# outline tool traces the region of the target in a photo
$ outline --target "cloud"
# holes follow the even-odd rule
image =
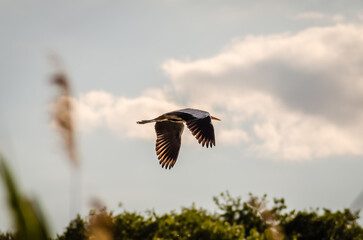
[[[347,24],[328,27],[310,28],[295,34],[287,33],[265,36],[249,36],[226,47],[218,54],[212,57],[193,61],[180,61],[172,59],[164,63],[163,69],[171,79],[177,92],[183,95],[188,95],[190,104],[202,105],[210,109],[226,109],[229,127],[233,129],[246,129],[251,147],[260,153],[279,159],[307,159],[348,154],[361,155],[363,151],[362,125],[363,93],[363,71],[361,67],[363,62],[363,28],[359,25]]]
[[[103,127],[116,132],[122,136],[136,138],[153,139],[155,134],[151,131],[147,132],[142,128],[136,124],[136,121],[144,119],[151,119],[171,109],[175,109],[180,108],[180,105],[169,99],[161,89],[149,89],[142,94],[142,96],[135,98],[118,97],[103,91],[92,91],[88,93],[79,95],[79,98],[73,99],[77,124],[79,130],[84,131],[91,131],[96,128]]]
[[[294,34],[285,34],[269,36],[248,36],[243,40],[230,46],[217,55],[207,59],[202,59],[191,62],[170,60],[163,65],[164,70],[172,80],[178,92],[188,92],[193,101],[201,101],[198,96],[203,96],[203,100],[215,90],[223,87],[224,92],[256,90],[270,94],[280,99],[286,106],[314,115],[326,118],[335,122],[354,121],[361,113],[360,108],[363,103],[363,83],[361,79],[363,72],[362,64],[363,58],[362,27],[353,25],[338,25],[333,27],[319,28],[313,28]],[[198,91],[190,91],[195,85],[198,81]],[[215,97],[207,101],[216,101]]]
[[[363,155],[363,67],[363,26],[356,24],[338,24],[330,27],[314,27],[295,33],[285,33],[263,36],[249,36],[232,42],[217,54],[207,58],[186,61],[175,59],[170,59],[161,66],[171,83],[168,88],[151,89],[134,98],[116,97],[104,92],[93,92],[80,96],[76,101],[79,106],[82,125],[89,128],[103,125],[128,137],[153,139],[155,135],[147,135],[145,129],[135,125],[136,120],[155,117],[165,112],[186,106],[205,109],[223,120],[216,128],[217,143],[244,146],[255,154],[275,159],[302,160],[340,155]]]

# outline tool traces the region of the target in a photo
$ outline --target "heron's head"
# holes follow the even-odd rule
[[[211,119],[220,121],[222,120],[213,116],[211,116]]]

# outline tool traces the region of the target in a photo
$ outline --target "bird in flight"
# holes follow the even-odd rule
[[[166,113],[154,119],[138,121],[137,124],[143,124],[155,122],[155,130],[157,135],[156,146],[156,151],[160,164],[167,169],[173,167],[177,159],[181,144],[181,137],[184,127],[184,122],[202,146],[210,147],[215,146],[215,140],[214,129],[210,119],[221,121],[221,120],[215,117],[211,116],[208,112],[196,109],[187,108]]]

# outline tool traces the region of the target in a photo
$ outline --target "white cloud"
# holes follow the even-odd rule
[[[253,132],[257,139],[262,143],[251,146],[263,155],[277,159],[296,160],[309,159],[319,157],[327,157],[332,155],[355,154],[363,154],[362,147],[363,141],[347,130],[322,118],[301,112],[288,109],[276,99],[268,99],[267,103],[262,95],[259,102],[264,104],[263,111],[253,111],[252,114],[258,114],[257,118],[250,114],[250,118],[254,119]]]
[[[163,69],[172,80],[177,92],[188,95],[190,104],[202,105],[211,109],[226,109],[227,126],[232,130],[247,129],[250,147],[260,153],[274,158],[291,159],[307,159],[347,154],[363,155],[363,127],[362,123],[363,95],[363,72],[361,67],[363,62],[363,28],[359,25],[348,24],[329,27],[310,28],[295,34],[288,33],[266,36],[249,36],[239,42],[235,42],[213,57],[191,61],[170,60],[163,65]]]
[[[363,119],[362,115],[363,103],[363,26],[351,24],[340,24],[335,26],[310,28],[294,34],[288,33],[264,36],[248,36],[227,46],[218,54],[208,58],[184,61],[170,59],[161,66],[171,81],[170,89],[152,89],[135,98],[116,97],[104,92],[92,92],[84,95],[76,100],[82,125],[89,128],[103,125],[128,137],[155,139],[153,131],[136,125],[135,121],[155,117],[165,112],[187,106],[209,110],[213,115],[222,118],[222,122],[215,125],[217,144],[242,145],[258,154],[277,159],[300,160],[337,155],[363,155]],[[175,99],[186,99],[182,104]]]
[[[219,96],[223,95],[234,96],[232,92],[238,91],[257,90],[273,95],[292,108],[338,121],[348,120],[353,116],[360,115],[359,107],[363,104],[363,84],[361,80],[363,73],[362,65],[363,47],[363,40],[362,27],[354,25],[338,25],[333,27],[319,28],[311,28],[296,34],[285,34],[269,36],[248,36],[243,40],[230,46],[214,57],[192,61],[184,61],[170,60],[163,65],[163,69],[172,80],[177,91],[183,93],[188,92],[192,102],[210,101],[219,101],[210,94],[215,90],[223,88],[224,92],[218,91]],[[198,85],[198,91],[192,91]]]
[[[176,109],[181,107],[172,100],[168,99],[164,92],[158,89],[149,89],[142,94],[142,96],[135,98],[118,97],[103,91],[92,91],[86,94],[82,94],[79,98],[74,99],[74,104],[76,113],[77,125],[80,130],[90,131],[97,127],[105,127],[122,135],[128,137],[152,139],[154,138],[154,134],[152,131],[146,132],[144,128],[136,124],[136,121],[144,119],[151,119],[171,109]]]

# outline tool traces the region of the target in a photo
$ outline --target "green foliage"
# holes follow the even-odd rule
[[[264,233],[267,235],[271,235],[271,232],[275,232],[277,223],[282,219],[286,217],[280,213],[286,208],[286,206],[283,199],[274,199],[274,204],[271,209],[267,208],[267,195],[265,195],[260,199],[257,197],[250,194],[250,199],[243,203],[241,197],[233,198],[230,195],[228,191],[225,193],[221,193],[219,197],[214,197],[214,201],[218,207],[221,212],[221,216],[223,220],[231,224],[242,225],[246,229],[245,235],[246,237],[256,235],[255,233]],[[281,232],[280,230],[277,232]]]
[[[160,217],[156,217],[156,221],[158,224],[158,228],[154,237],[158,239],[217,239],[243,239],[244,233],[244,228],[240,225],[232,225],[222,220],[216,215],[209,214],[206,210],[201,209],[197,209],[193,206],[190,208],[183,208],[180,214],[173,212],[169,214],[165,214]]]
[[[132,213],[125,211],[121,214],[117,215],[114,219],[115,226],[114,231],[114,235],[115,239],[133,239],[137,240],[148,239],[152,239],[153,235],[158,229],[158,223],[151,218],[153,217],[145,217],[141,215],[136,213]]]
[[[87,235],[85,225],[85,221],[79,216],[81,215],[77,215],[77,217],[73,220],[70,223],[66,230],[62,235],[58,235],[58,239],[61,240],[82,240],[87,239]]]
[[[353,213],[346,208],[343,212],[339,211],[334,213],[327,209],[324,209],[323,215],[319,215],[316,211],[312,212],[308,212],[304,211],[295,213],[294,211],[289,215],[287,220],[282,224],[284,227],[286,234],[292,236],[297,236],[299,240],[316,239],[338,239],[342,240],[355,239],[363,239],[363,233],[362,228],[358,225],[357,221],[359,212]]]
[[[112,239],[117,240],[164,240],[168,239],[215,240],[231,239],[262,240],[290,239],[294,240],[317,239],[363,239],[363,229],[357,222],[359,212],[353,213],[349,210],[333,212],[324,208],[323,213],[317,209],[308,211],[294,211],[286,212],[286,206],[283,199],[275,199],[269,208],[266,195],[260,198],[252,195],[245,203],[240,197],[234,198],[227,192],[213,199],[219,209],[218,213],[210,213],[203,209],[194,206],[182,208],[180,213],[172,212],[158,216],[154,211],[149,211],[145,214],[125,211],[115,216],[105,209],[94,210],[84,219],[79,216],[72,220],[63,234],[56,236],[58,240]],[[26,239],[24,238],[15,238],[13,234],[6,233],[0,234],[0,240]]]
[[[49,239],[49,231],[47,225],[40,208],[35,201],[31,201],[20,192],[13,176],[6,164],[2,156],[0,154],[0,176],[5,188],[7,195],[7,201],[10,208],[15,221],[15,229],[16,227],[15,239],[28,240],[32,240],[36,239],[40,240],[45,239]],[[13,239],[14,235],[10,234],[1,234],[0,239]]]
[[[357,224],[358,213],[353,213],[349,210],[332,212],[326,209],[321,213],[317,210],[305,211],[295,211],[285,212],[287,208],[283,199],[274,199],[270,207],[266,195],[260,198],[252,195],[244,203],[240,197],[234,198],[227,192],[213,199],[220,210],[216,213],[210,213],[203,209],[194,206],[182,208],[180,213],[172,212],[158,216],[154,211],[150,211],[145,214],[125,211],[115,216],[104,209],[93,211],[84,220],[79,216],[72,221],[63,235],[58,236],[58,240],[90,239],[140,240],[145,239],[155,240],[178,239],[201,239],[215,240],[232,239],[261,240],[292,239],[290,240],[319,239],[363,239],[363,228]]]
[[[113,216],[112,212],[108,212],[104,209],[97,211],[92,211],[85,221],[78,217],[70,223],[65,232],[56,239],[62,240],[89,239],[99,239],[94,236],[99,235],[100,231],[103,236],[110,234],[112,239],[119,240],[133,239],[134,240],[156,239],[160,240],[167,239],[185,239],[216,240],[243,239],[244,233],[243,225],[232,225],[222,220],[216,215],[209,214],[206,210],[197,209],[193,206],[190,208],[183,208],[180,214],[173,212],[159,216],[154,212],[150,212],[145,216],[132,212],[125,211],[117,216]]]
[[[246,230],[245,238],[250,239],[297,239],[301,240],[316,239],[363,239],[363,229],[357,222],[359,216],[359,212],[352,213],[349,209],[345,209],[343,212],[339,211],[333,212],[325,208],[323,213],[319,215],[319,210],[311,211],[294,211],[283,213],[286,208],[284,199],[274,199],[273,204],[269,209],[265,195],[260,199],[250,194],[250,199],[244,203],[240,197],[232,198],[228,192],[225,193],[221,193],[220,198],[216,197],[213,199],[221,212],[221,217],[226,221],[230,223],[239,224],[244,226]]]

